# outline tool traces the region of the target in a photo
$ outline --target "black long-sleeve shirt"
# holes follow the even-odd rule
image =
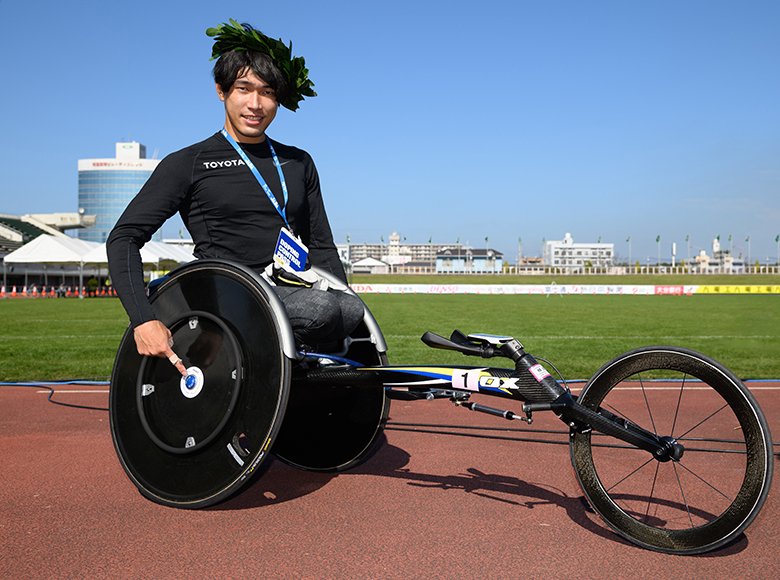
[[[112,283],[134,327],[155,318],[146,296],[139,250],[169,217],[178,212],[195,244],[194,257],[227,259],[260,270],[270,263],[280,230],[285,224],[250,170],[220,132],[207,139],[164,158],[141,190],[130,203],[109,235],[107,250]],[[283,172],[289,196],[286,208],[287,220],[292,230],[309,247],[309,263],[331,272],[346,282],[346,277],[335,246],[322,199],[317,171],[311,157],[304,151],[272,141]],[[281,183],[267,141],[255,145],[241,144],[243,150],[255,165],[274,194],[280,206],[284,205]]]

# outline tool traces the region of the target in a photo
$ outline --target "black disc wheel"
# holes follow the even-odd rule
[[[280,347],[283,330],[278,315],[270,305],[268,289],[254,273],[239,266],[203,260],[177,269],[153,296],[151,302],[156,315],[172,332],[174,349],[188,370],[188,377],[182,377],[167,359],[138,356],[131,329],[122,339],[112,374],[110,402],[111,429],[116,451],[125,470],[142,494],[159,503],[184,508],[205,507],[227,498],[246,484],[265,458],[281,426],[289,391],[290,363]]]
[[[630,541],[650,549],[672,554],[696,554],[719,548],[735,539],[756,517],[768,494],[773,470],[773,448],[767,422],[751,393],[736,376],[714,360],[690,350],[674,347],[648,347],[628,352],[607,363],[588,381],[577,401],[590,409],[614,415],[682,446],[683,455],[660,462],[646,452],[609,437],[591,432],[573,433],[570,446],[572,461],[583,492],[593,508],[611,528]]]
[[[278,458],[295,467],[316,471],[342,471],[357,465],[371,455],[380,440],[388,418],[390,403],[383,386],[300,386],[293,383],[283,425],[273,451]],[[351,336],[355,339],[345,357],[365,365],[387,365],[386,354],[378,352],[370,338],[370,332],[363,322]]]

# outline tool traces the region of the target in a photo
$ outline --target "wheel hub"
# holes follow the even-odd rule
[[[685,449],[682,445],[677,442],[677,440],[671,437],[661,437],[660,440],[664,443],[664,447],[656,451],[655,457],[659,462],[678,461],[683,457]]]

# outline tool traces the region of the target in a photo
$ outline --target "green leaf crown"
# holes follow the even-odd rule
[[[234,50],[253,50],[266,54],[281,72],[286,82],[287,88],[287,94],[281,105],[292,111],[296,111],[299,107],[298,103],[306,97],[314,97],[318,94],[311,88],[315,85],[308,77],[309,72],[305,65],[304,57],[292,57],[292,43],[288,46],[283,43],[281,39],[276,40],[264,35],[256,30],[249,30],[235,20],[230,19],[230,24],[223,23],[217,27],[207,29],[206,34],[211,37],[215,37],[211,60],[215,60],[225,53]]]

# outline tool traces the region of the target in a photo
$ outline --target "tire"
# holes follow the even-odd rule
[[[389,415],[390,403],[382,386],[361,386],[357,387],[336,385],[315,387],[298,385],[293,381],[282,427],[272,452],[277,458],[294,467],[311,471],[330,472],[345,471],[361,463],[372,454],[380,442]],[[352,334],[352,338],[361,338],[365,340],[353,343],[345,357],[366,365],[387,365],[386,354],[378,351],[372,342],[365,341],[370,336],[364,322]]]
[[[280,303],[272,290],[249,269],[231,263],[205,260],[193,262],[174,271],[152,296],[151,303],[156,315],[172,332],[175,352],[198,380],[186,383],[167,359],[138,356],[131,328],[125,333],[118,351],[112,374],[109,409],[112,438],[123,469],[144,496],[158,503],[179,508],[200,508],[215,504],[235,494],[256,476],[280,429],[289,394],[291,364],[282,347],[286,335],[292,336],[288,321],[279,314]]]
[[[570,444],[571,459],[582,490],[593,508],[614,531],[634,543],[649,549],[672,554],[698,554],[725,546],[745,530],[758,514],[770,489],[774,462],[772,441],[766,420],[753,396],[739,379],[722,365],[699,353],[679,347],[657,346],[633,350],[617,357],[602,367],[588,382],[578,398],[578,402],[591,410],[604,409],[663,437],[673,437],[686,448],[680,460],[658,461],[646,452],[597,433],[573,433]]]

